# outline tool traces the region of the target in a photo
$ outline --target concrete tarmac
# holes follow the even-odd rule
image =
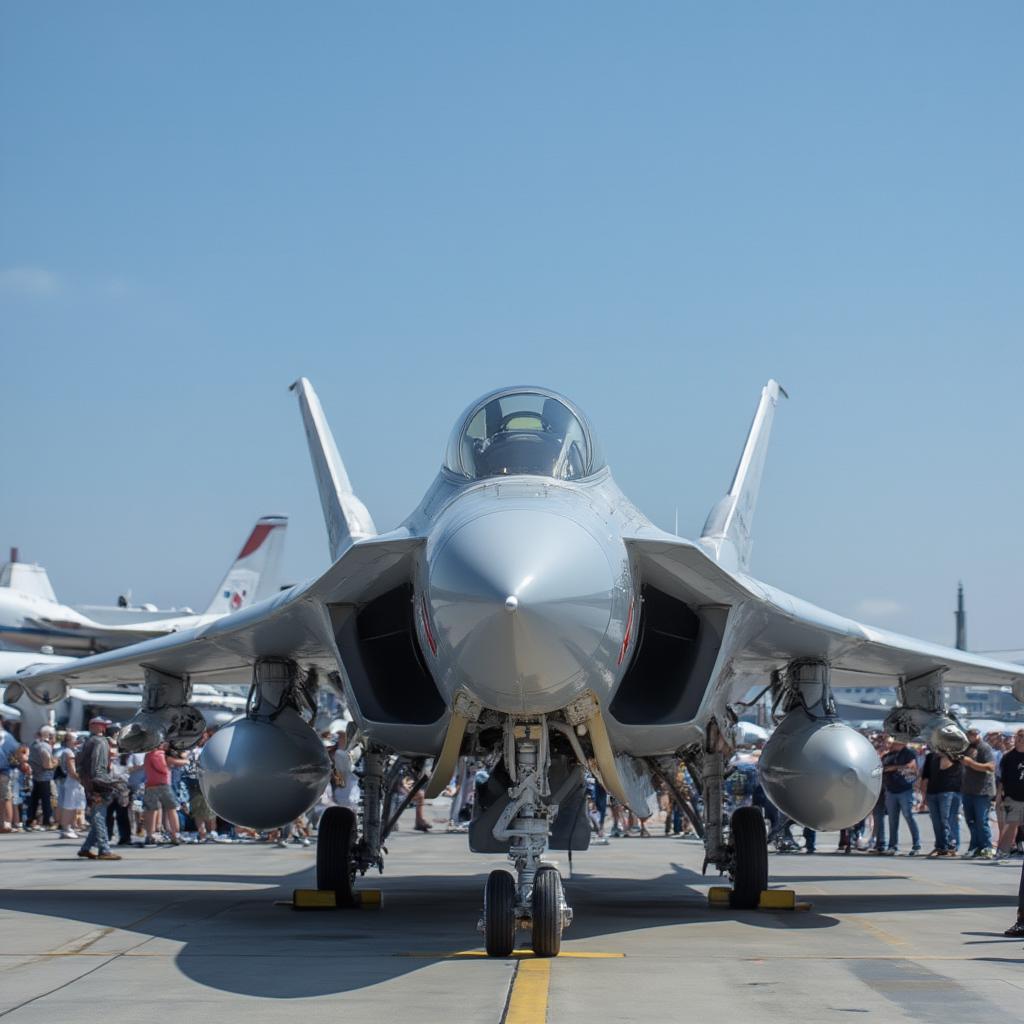
[[[997,863],[835,854],[835,835],[819,836],[819,854],[771,855],[772,886],[791,886],[811,910],[742,912],[708,907],[705,894],[717,876],[701,877],[702,847],[692,840],[663,837],[619,839],[576,856],[566,889],[576,917],[556,961],[486,959],[476,929],[486,873],[505,858],[469,855],[464,835],[413,833],[407,823],[390,841],[386,874],[362,882],[384,892],[383,910],[297,912],[284,905],[294,888],[314,885],[314,850],[263,844],[130,848],[120,863],[76,859],[77,842],[39,833],[0,837],[0,1017],[15,1024],[85,1019],[115,1024],[162,1019],[241,1022],[358,1020],[423,1024],[662,1021],[730,1019],[796,1022],[846,1021],[869,1012],[879,1022],[1013,1020],[1024,1019],[1024,942],[1001,937],[1014,918],[1021,860]]]

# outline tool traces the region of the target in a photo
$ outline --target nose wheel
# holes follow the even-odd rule
[[[517,928],[530,929],[532,934],[531,946],[538,957],[555,957],[560,951],[562,932],[571,914],[566,905],[560,875],[553,865],[542,865],[535,875],[530,900],[526,907],[517,904],[517,889],[515,881],[509,872],[499,869],[492,871],[488,877],[484,894],[484,906],[481,928],[484,934],[486,951],[489,956],[507,957],[514,951]]]
[[[559,954],[564,920],[564,899],[560,876],[554,866],[541,866],[535,877],[532,898],[532,948],[538,957],[553,957]]]
[[[572,911],[566,903],[560,877],[555,866],[540,862],[547,847],[551,825],[558,812],[557,800],[553,800],[548,775],[551,763],[547,722],[542,715],[539,720],[516,721],[510,718],[505,721],[505,767],[511,782],[507,792],[507,800],[492,828],[492,835],[499,842],[508,844],[508,854],[515,867],[515,878],[507,871],[495,870],[489,876],[485,887],[483,915],[477,928],[484,934],[487,953],[492,956],[508,956],[514,948],[516,931],[520,928],[532,931],[532,947],[537,956],[549,957],[559,955],[562,931],[572,922]]]
[[[489,956],[504,957],[510,956],[514,948],[516,932],[515,883],[511,875],[506,871],[498,869],[491,872],[486,883],[484,897],[483,924],[486,951]]]

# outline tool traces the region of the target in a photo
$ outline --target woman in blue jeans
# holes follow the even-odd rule
[[[962,765],[937,751],[930,751],[925,760],[922,772],[922,793],[929,811],[935,837],[935,847],[929,857],[956,857],[956,846],[950,826],[953,803],[959,804],[959,795],[962,782]]]

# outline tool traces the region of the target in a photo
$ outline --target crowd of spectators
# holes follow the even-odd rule
[[[43,726],[31,743],[22,743],[0,724],[0,832],[52,830],[68,840],[81,840],[78,857],[118,861],[114,847],[213,842],[263,841],[308,846],[312,829],[327,806],[340,805],[357,811],[360,799],[358,773],[359,747],[353,743],[353,731],[321,734],[332,763],[331,781],[312,811],[282,829],[260,834],[220,820],[205,799],[198,782],[198,759],[213,730],[207,730],[194,748],[178,752],[164,744],[145,754],[120,753],[110,720],[97,715],[84,736]],[[840,833],[837,852],[894,856],[899,852],[901,827],[905,825],[911,841],[907,856],[922,855],[921,831],[915,815],[928,814],[935,845],[926,857],[1000,860],[1024,855],[1024,727],[1009,735],[967,729],[968,747],[959,757],[878,734],[868,734],[882,760],[882,787],[875,807],[865,819]],[[699,790],[681,762],[672,781],[666,778],[659,792],[659,813],[640,818],[605,792],[595,774],[586,773],[587,813],[595,844],[608,844],[609,838],[650,837],[655,818],[663,822],[664,833],[682,837],[695,833],[690,818],[701,813]],[[792,834],[792,825],[768,801],[756,773],[760,743],[736,753],[726,777],[726,812],[748,803],[762,807],[768,823],[770,841],[779,853],[802,849]],[[488,780],[487,766],[462,758],[446,794],[451,798],[448,831],[466,831],[478,791]],[[422,796],[411,773],[400,778],[393,808],[411,791],[416,831],[430,831]],[[802,850],[816,853],[816,834],[804,827]],[[1007,934],[1024,934],[1024,906],[1019,921]]]
[[[122,753],[117,746],[117,730],[110,720],[98,715],[90,720],[87,734],[57,730],[46,724],[30,743],[24,744],[0,723],[0,833],[50,831],[64,839],[81,841],[77,855],[86,859],[121,860],[114,847],[178,845],[211,842],[274,842],[279,846],[310,846],[310,832],[325,808],[333,804],[358,809],[360,790],[353,755],[358,759],[359,749],[349,750],[351,734],[326,732],[321,735],[332,764],[331,780],[314,809],[282,829],[260,832],[238,827],[218,818],[208,803],[199,784],[198,762],[203,747],[215,730],[207,730],[193,748],[179,752],[165,743],[147,753]],[[417,828],[428,831],[421,798],[417,806]]]
[[[882,786],[873,813],[839,835],[838,853],[859,851],[888,857],[899,853],[901,828],[905,826],[911,840],[907,856],[923,855],[921,830],[915,815],[929,814],[935,844],[926,857],[1000,860],[1022,855],[1024,832],[1024,727],[1012,735],[994,733],[983,738],[976,729],[967,729],[968,748],[955,758],[919,744],[907,744],[879,733],[867,733],[880,756],[882,767]],[[756,764],[760,751],[756,745],[734,757],[730,777],[745,776],[744,785],[726,784],[734,802],[759,803],[764,809],[771,828],[771,839],[782,853],[801,848],[792,840],[790,824],[769,804],[750,766]],[[814,834],[804,829],[805,851],[816,851]]]

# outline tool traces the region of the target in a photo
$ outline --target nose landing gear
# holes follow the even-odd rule
[[[505,957],[510,955],[514,949],[517,926],[516,921],[516,892],[514,878],[504,869],[496,869],[489,874],[485,888],[482,924],[485,937],[485,946],[488,956]]]
[[[550,760],[547,723],[543,716],[538,721],[520,722],[508,719],[505,728],[505,762],[512,784],[508,790],[508,803],[492,829],[496,840],[509,842],[509,856],[515,866],[516,879],[503,869],[491,872],[485,888],[484,908],[479,927],[485,938],[486,952],[492,956],[507,956],[513,951],[516,929],[531,930],[534,954],[546,957],[556,956],[560,949],[562,931],[572,922],[572,910],[567,905],[559,873],[553,865],[541,863],[540,859],[547,847],[550,824],[558,814],[558,805],[552,802],[548,775]]]
[[[571,911],[566,907],[560,875],[553,865],[543,865],[535,877],[532,898],[532,946],[536,955],[547,957],[557,956],[560,950],[562,932],[565,925],[565,916],[567,911],[571,922]]]

